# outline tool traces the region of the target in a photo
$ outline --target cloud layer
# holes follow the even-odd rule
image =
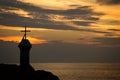
[[[93,11],[90,6],[83,6],[77,7],[73,9],[63,10],[59,10],[45,9],[38,7],[35,6],[31,4],[21,2],[17,0],[10,0],[12,1],[6,0],[0,0],[0,5],[1,5],[0,9],[1,13],[0,11],[0,18],[1,16],[0,21],[1,19],[0,23],[1,25],[12,26],[25,26],[25,25],[33,27],[44,28],[53,29],[70,30],[78,30],[78,28],[74,27],[74,25],[79,26],[88,26],[94,23],[98,20],[100,19],[97,17],[92,17],[95,16],[99,16],[104,14],[100,13],[94,12]],[[27,12],[28,17],[22,16],[17,13],[18,12],[14,13],[12,11],[14,10],[15,11],[19,10],[19,9]],[[68,24],[70,23],[74,24],[72,25]],[[56,16],[58,16],[57,18],[56,20]]]
[[[114,48],[100,47],[88,45],[84,45],[80,44],[82,45],[67,43],[63,43],[59,41],[52,41],[52,42],[39,45],[33,45],[31,51],[31,55],[30,53],[31,57],[31,62],[115,62],[113,63],[118,62],[120,62],[119,55],[120,57],[120,52],[119,48]],[[18,44],[11,42],[5,42],[0,40],[0,44],[3,46],[0,46],[1,51],[0,58],[0,63],[6,62],[7,63],[12,62],[19,63],[19,48],[17,46]]]
[[[96,1],[100,3],[100,4],[113,5],[119,5],[120,4],[120,0],[98,0]]]

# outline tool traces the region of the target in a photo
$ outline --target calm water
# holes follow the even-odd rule
[[[41,70],[46,70],[51,72],[56,75],[61,79],[59,80],[120,80],[120,62],[119,64],[115,63],[114,64],[108,63],[33,63],[32,65],[36,70],[40,69]]]

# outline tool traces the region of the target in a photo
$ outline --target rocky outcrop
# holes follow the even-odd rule
[[[10,64],[11,65],[7,64],[0,64],[0,80],[9,80],[7,79],[12,80],[59,80],[59,78],[55,75],[50,72],[42,70],[33,70],[35,69],[31,67],[33,66],[27,65],[29,66],[20,66],[16,65],[12,64],[14,65]]]

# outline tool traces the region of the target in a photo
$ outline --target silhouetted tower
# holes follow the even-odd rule
[[[27,30],[26,31],[26,27],[25,25],[25,30],[20,32],[25,32],[23,37],[21,41],[18,46],[20,50],[20,66],[28,66],[29,64],[29,60],[30,50],[32,46],[28,39],[26,39],[26,33],[31,31]]]

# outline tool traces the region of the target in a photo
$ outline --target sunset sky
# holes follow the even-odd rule
[[[18,62],[19,60],[19,50],[17,46],[21,39],[24,33],[23,33],[19,31],[24,30],[24,26],[25,26],[29,27],[27,29],[32,31],[28,33],[27,32],[27,37],[33,45],[31,52],[31,61],[34,62],[49,62],[47,61],[54,62],[120,62],[120,9],[120,0],[0,0],[0,52],[0,63],[3,62]]]

